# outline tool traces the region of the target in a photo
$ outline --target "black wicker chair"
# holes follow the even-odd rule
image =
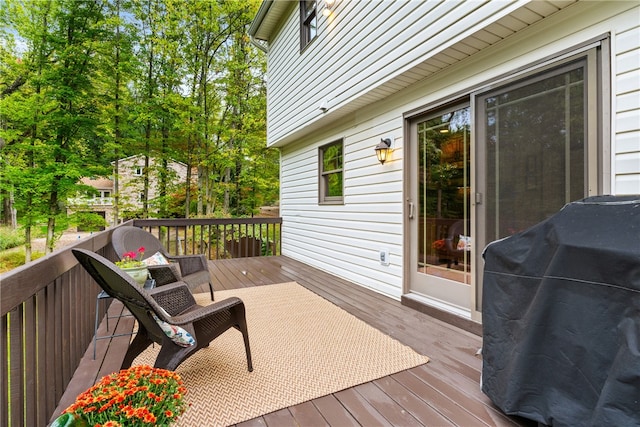
[[[182,282],[170,284],[147,291],[135,283],[133,279],[104,257],[87,250],[73,248],[72,253],[98,284],[111,296],[121,301],[138,321],[138,332],[129,346],[122,365],[122,369],[130,367],[135,358],[154,342],[160,344],[161,348],[155,362],[155,367],[174,370],[185,360],[200,349],[209,346],[210,342],[230,328],[234,327],[242,333],[246,352],[248,370],[253,371],[244,304],[239,298],[233,297],[205,306],[197,305],[188,287]],[[163,330],[156,319],[181,328],[190,334],[193,339],[192,345],[183,346],[176,344]]]
[[[159,251],[171,264],[149,266],[149,271],[157,286],[162,286],[166,284],[180,281],[186,283],[191,290],[195,289],[203,285],[208,284],[212,300],[214,300],[214,293],[208,268],[207,258],[203,255],[189,255],[175,256],[169,255],[161,243],[153,234],[134,226],[122,226],[115,229],[112,234],[112,244],[117,255],[122,258],[125,253],[135,251],[141,246],[145,248],[144,258],[150,257]]]
[[[465,251],[464,249],[458,249],[459,236],[465,234],[465,220],[458,220],[449,227],[445,241],[445,246],[447,254],[447,268],[451,268],[452,263],[456,265],[459,265],[459,260],[464,259]],[[469,230],[469,224],[467,221],[466,225],[466,229]]]

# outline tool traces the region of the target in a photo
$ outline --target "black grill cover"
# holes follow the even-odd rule
[[[484,252],[485,266],[483,280],[483,349],[482,390],[505,413],[525,417],[547,425],[562,426],[640,426],[640,196],[598,196],[568,204],[559,213],[527,230],[488,245]]]

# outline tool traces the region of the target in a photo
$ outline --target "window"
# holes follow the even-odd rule
[[[324,146],[319,149],[319,158],[320,164],[319,173],[319,203],[324,204],[343,204],[343,140],[339,140]]]
[[[316,10],[317,2],[314,0],[300,0],[300,23],[301,45],[301,50],[305,48],[317,35],[317,15]]]
[[[134,175],[137,176],[142,176],[143,174],[143,167],[139,166],[135,166],[137,167],[134,167]]]

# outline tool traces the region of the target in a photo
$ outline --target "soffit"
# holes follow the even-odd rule
[[[261,5],[248,31],[251,36],[255,39],[270,42],[275,34],[276,30],[280,24],[282,19],[286,14],[288,10],[295,2],[279,0],[264,0]]]
[[[441,71],[453,64],[461,61],[495,44],[561,10],[577,2],[579,0],[538,0],[530,2],[465,38],[437,52],[432,52],[428,57],[411,64],[394,76],[372,88],[338,105],[332,106],[328,112],[317,117],[274,141],[269,141],[269,146],[280,147],[303,137],[322,128],[326,124],[360,109],[369,104],[383,99]]]

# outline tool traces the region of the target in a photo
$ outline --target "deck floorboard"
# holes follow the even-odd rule
[[[295,281],[369,324],[430,358],[430,362],[424,365],[269,414],[238,424],[239,427],[276,426],[363,426],[376,425],[399,426],[514,426],[533,427],[536,423],[517,417],[507,416],[494,406],[480,390],[479,384],[482,361],[477,351],[481,346],[481,337],[402,305],[397,301],[313,267],[284,256],[210,260],[209,267],[215,291]],[[121,362],[126,348],[120,339],[99,341],[97,360],[92,361],[92,346],[76,374],[78,380],[73,383],[74,391],[89,387],[116,364]],[[122,322],[118,328],[127,326],[127,322]],[[209,292],[205,285],[200,291]]]

